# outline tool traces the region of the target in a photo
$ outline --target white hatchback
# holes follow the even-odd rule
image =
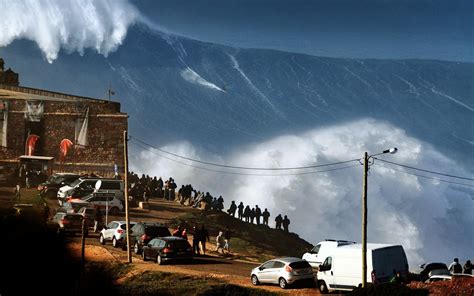
[[[99,241],[103,246],[107,241],[111,241],[114,248],[115,247],[116,248],[120,246],[123,240],[126,239],[126,221],[113,221],[106,225],[107,226],[101,230],[99,238]],[[136,223],[137,222],[130,222],[130,228],[132,228]]]

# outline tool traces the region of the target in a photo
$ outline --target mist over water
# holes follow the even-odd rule
[[[198,190],[208,191],[214,196],[223,195],[227,209],[231,200],[269,209],[271,226],[277,214],[288,215],[291,221],[290,230],[314,244],[325,238],[361,241],[361,202],[363,167],[356,161],[338,166],[313,169],[319,171],[350,166],[354,167],[305,175],[283,176],[249,176],[207,171],[177,163],[159,156],[157,151],[143,151],[131,159],[132,170],[154,176],[173,177],[179,186],[190,183]],[[375,243],[402,244],[406,251],[412,271],[418,264],[434,260],[448,263],[455,257],[465,260],[472,256],[473,194],[472,187],[461,186],[419,177],[401,172],[407,170],[377,161],[370,168],[368,192],[368,241]],[[174,143],[160,148],[174,153],[196,159],[240,166],[263,167],[290,167],[329,163],[362,158],[365,151],[374,154],[392,147],[399,147],[399,153],[379,156],[384,159],[402,164],[465,176],[470,175],[448,158],[429,145],[409,136],[402,130],[387,123],[370,119],[366,119],[339,125],[311,130],[297,135],[285,135],[251,146],[235,148],[233,154],[211,155],[187,142]],[[268,172],[253,172],[239,170],[238,173],[271,174]],[[140,150],[132,145],[132,155]],[[180,162],[191,163],[181,158]],[[212,167],[215,171],[224,169]],[[206,165],[192,163],[201,167]],[[289,172],[274,172],[280,174]]]
[[[69,52],[76,51],[83,55],[85,49],[90,48],[105,56],[118,48],[126,37],[128,27],[137,21],[139,14],[138,10],[126,0],[76,0],[64,1],[60,0],[40,1],[14,0],[16,1],[0,0],[0,10],[2,14],[0,21],[0,47],[8,45],[16,39],[26,39],[34,41],[42,51],[49,64],[56,59],[61,48]]]

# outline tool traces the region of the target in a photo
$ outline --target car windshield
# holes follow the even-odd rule
[[[79,184],[82,180],[80,179],[78,179],[76,180],[69,185],[70,187],[74,187]]]
[[[126,224],[122,224],[120,227],[121,229],[126,230]],[[134,223],[130,223],[130,230],[135,224]]]
[[[299,262],[294,262],[289,264],[290,267],[296,269],[310,268],[311,267],[309,263],[306,261],[297,261]]]

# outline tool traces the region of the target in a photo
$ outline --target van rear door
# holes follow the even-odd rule
[[[401,272],[402,277],[406,278],[408,271],[408,264],[407,260],[406,255],[402,246],[399,245],[395,246],[391,246],[372,250],[372,266],[376,282],[382,283],[383,282],[387,282],[394,276],[396,272]]]

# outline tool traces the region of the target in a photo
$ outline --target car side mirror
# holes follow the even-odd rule
[[[260,266],[259,269],[261,271],[265,269],[264,267]]]

